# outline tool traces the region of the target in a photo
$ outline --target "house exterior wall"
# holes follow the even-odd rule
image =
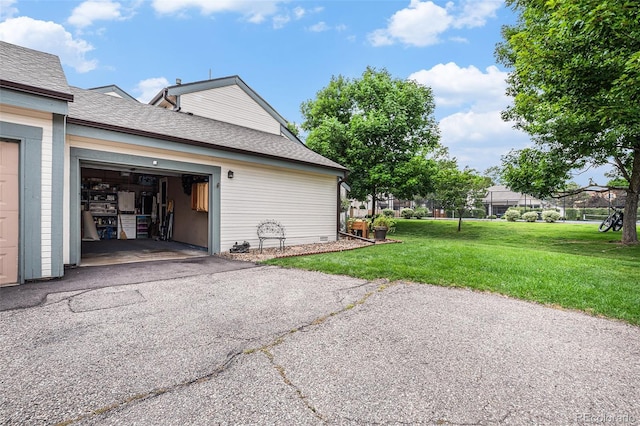
[[[254,247],[258,247],[257,226],[262,220],[273,219],[279,222],[286,228],[287,245],[335,241],[337,236],[336,224],[337,218],[337,177],[318,173],[306,173],[283,168],[270,167],[247,163],[225,164],[222,169],[221,214],[221,246],[227,250],[236,242],[240,243],[246,240]],[[278,246],[278,240],[266,240],[263,247]],[[228,169],[235,173],[232,180],[227,177]]]
[[[0,107],[1,136],[20,141],[20,166],[21,170],[20,181],[20,225],[21,229],[20,246],[20,281],[27,280],[63,276],[62,254],[60,248],[62,240],[62,192],[61,188],[62,164],[63,117],[55,114],[7,105]]]
[[[336,240],[337,190],[337,172],[303,165],[294,165],[276,161],[271,164],[266,159],[248,158],[243,161],[233,158],[224,158],[209,150],[199,147],[192,148],[193,152],[189,152],[190,147],[174,144],[175,149],[144,145],[144,141],[133,138],[130,144],[75,135],[67,135],[68,149],[85,149],[109,153],[156,158],[161,168],[166,161],[198,164],[220,168],[222,177],[218,189],[214,181],[210,187],[210,206],[209,231],[214,238],[219,237],[219,247],[214,243],[211,250],[227,251],[236,242],[249,241],[252,247],[258,247],[256,229],[259,222],[266,219],[275,219],[285,226],[287,234],[286,245]],[[215,192],[219,190],[219,206],[216,206]],[[229,169],[234,172],[234,179],[227,178]],[[65,259],[69,262],[69,249],[65,247]],[[71,234],[66,234],[66,240],[73,243]],[[278,243],[269,240],[264,247]]]
[[[250,128],[274,134],[280,134],[280,123],[277,121],[243,90],[236,85],[222,87],[190,93],[181,94],[178,102],[182,112],[188,113]]]

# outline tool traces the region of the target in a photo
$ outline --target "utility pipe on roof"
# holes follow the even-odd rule
[[[169,100],[168,93],[168,88],[165,88],[163,92],[163,99],[172,105],[174,111],[179,111],[180,109],[177,104],[170,99]]]

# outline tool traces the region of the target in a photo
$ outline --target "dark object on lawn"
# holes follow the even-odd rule
[[[249,251],[250,244],[246,241],[245,240],[242,244],[238,244],[237,241],[230,250],[231,253],[248,253]]]

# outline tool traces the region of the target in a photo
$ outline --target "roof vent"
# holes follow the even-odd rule
[[[182,84],[182,80],[180,78],[176,78],[176,85],[180,85]]]

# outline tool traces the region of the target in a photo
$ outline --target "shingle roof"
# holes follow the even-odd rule
[[[210,119],[181,113],[150,105],[133,102],[104,94],[72,87],[74,102],[69,105],[69,115],[68,122],[77,124],[152,137],[159,139],[203,146],[209,146],[213,148],[279,159],[345,171],[344,167],[318,154],[304,145],[281,136]]]
[[[493,204],[508,203],[512,204],[517,203],[526,199],[528,203],[539,202],[539,200],[531,196],[528,196],[524,194],[515,192],[511,190],[507,187],[502,185],[495,185],[497,186],[492,186],[486,189],[487,194],[483,200],[484,203],[492,202]]]
[[[0,81],[2,86],[16,90],[27,92],[69,101],[73,101],[68,84],[58,57],[54,55],[26,48],[5,42],[0,41]]]

